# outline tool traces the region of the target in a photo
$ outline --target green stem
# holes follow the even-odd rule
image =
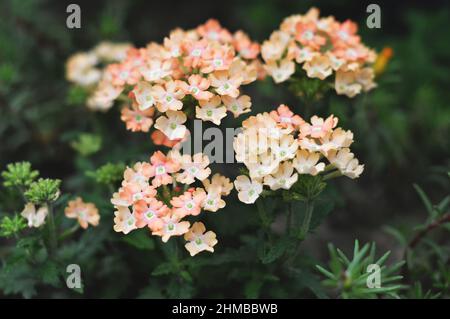
[[[290,233],[291,228],[292,220],[293,211],[292,202],[289,202],[288,205],[288,213],[286,219],[286,227],[285,231],[288,236]]]
[[[256,204],[259,216],[263,229],[264,233],[265,233],[268,239],[269,244],[273,241],[272,234],[270,230],[271,221],[269,216],[265,208],[261,197],[259,200],[256,200]]]
[[[50,255],[53,255],[56,250],[57,246],[57,240],[55,222],[53,211],[53,206],[51,203],[47,203],[48,211],[48,226],[49,246],[49,251]]]
[[[335,170],[337,171],[334,171],[324,176],[323,179],[324,181],[338,177],[342,176],[342,174],[339,170]]]
[[[303,240],[305,239],[310,228],[310,224],[314,208],[314,202],[310,200],[306,201],[305,213],[298,235],[297,235],[299,240],[296,243],[295,247],[292,252],[294,252],[289,256],[287,256],[287,259],[285,263],[289,269],[290,268],[295,260],[300,251],[300,247]]]
[[[59,241],[62,241],[69,237],[77,231],[80,227],[80,226],[77,222],[75,225],[64,232],[59,236]]]
[[[259,216],[261,221],[264,228],[268,228],[270,225],[270,221],[267,214],[266,210],[262,201],[262,199],[258,200],[256,200],[256,204]]]
[[[309,232],[312,215],[314,208],[314,202],[307,199],[306,204],[305,213],[299,234],[299,238],[300,240],[304,240]]]

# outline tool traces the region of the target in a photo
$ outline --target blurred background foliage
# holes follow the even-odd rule
[[[82,297],[327,297],[314,265],[328,258],[327,243],[331,242],[345,251],[352,251],[355,237],[364,242],[375,241],[382,250],[391,250],[393,261],[403,260],[414,226],[427,219],[427,211],[412,184],[420,184],[430,203],[439,203],[449,193],[450,185],[447,173],[450,169],[450,43],[448,39],[450,7],[446,1],[425,2],[379,1],[382,12],[382,29],[368,29],[365,25],[367,3],[360,1],[228,1],[219,5],[213,1],[107,1],[5,0],[0,3],[0,169],[10,162],[27,160],[46,177],[62,179],[63,194],[80,195],[98,206],[102,217],[99,227],[85,231],[58,252],[64,260],[82,265],[85,286]],[[351,19],[359,23],[363,42],[379,51],[386,46],[393,48],[394,55],[386,71],[378,80],[378,88],[354,99],[330,96],[313,111],[321,115],[336,114],[344,128],[352,129],[355,135],[354,152],[365,165],[365,172],[358,181],[340,180],[326,189],[326,196],[335,206],[326,220],[302,246],[302,253],[288,277],[278,275],[277,263],[258,263],[258,231],[254,207],[241,205],[232,197],[227,199],[227,207],[215,216],[207,216],[208,225],[219,235],[219,247],[214,255],[202,255],[193,259],[183,259],[183,253],[172,253],[170,244],[164,246],[140,231],[125,237],[112,231],[113,210],[109,202],[112,189],[117,187],[118,179],[114,177],[124,165],[146,159],[154,149],[149,135],[126,132],[117,107],[106,113],[92,113],[84,107],[84,92],[70,86],[65,79],[65,61],[73,52],[87,50],[104,40],[131,42],[140,47],[151,41],[160,41],[175,27],[192,28],[210,18],[216,18],[231,31],[243,29],[254,39],[263,42],[287,15],[306,12],[312,6],[318,7],[323,15],[333,15],[339,20]],[[54,279],[62,276],[53,265],[44,264],[42,273],[33,272],[26,264],[14,268],[3,261],[3,272],[0,276],[0,290],[11,296],[79,296],[64,288]],[[434,288],[449,295],[449,251],[438,248],[448,241],[448,233],[420,245],[434,245],[436,256],[426,257],[420,266],[428,276],[413,284],[405,295],[409,297],[433,297]],[[283,86],[275,86],[269,78],[245,90],[253,99],[252,114],[270,110],[283,103],[291,106],[301,115],[305,106]],[[17,213],[22,209],[20,198],[3,189],[0,199],[0,216]],[[66,29],[66,6],[73,1],[82,6],[81,29]],[[1,239],[0,259],[7,254],[8,239]],[[235,120],[227,119],[225,126],[238,127],[242,118]],[[27,251],[28,242],[15,249],[15,256]],[[227,175],[237,174],[232,164]],[[430,275],[437,269],[441,269],[438,275]]]

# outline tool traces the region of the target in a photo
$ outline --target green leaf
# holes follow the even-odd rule
[[[426,209],[430,216],[434,215],[433,214],[433,206],[431,202],[428,197],[422,189],[421,187],[416,184],[413,184],[413,186],[421,199]]]
[[[153,250],[155,246],[154,240],[150,237],[150,233],[145,229],[138,229],[122,237],[122,240],[128,244],[138,249],[145,250]]]
[[[262,245],[262,249],[259,252],[259,256],[263,264],[266,264],[271,263],[278,259],[289,249],[293,247],[295,241],[291,238],[286,236],[281,238],[273,245],[266,244]]]

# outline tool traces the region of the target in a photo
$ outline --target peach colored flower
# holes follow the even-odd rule
[[[217,20],[213,19],[209,19],[206,23],[197,27],[196,31],[203,37],[210,40],[224,42],[222,43],[227,43],[231,42],[232,38],[232,37],[228,30],[222,28],[220,24]]]
[[[305,137],[310,136],[313,138],[322,138],[332,131],[332,129],[338,124],[338,119],[332,115],[331,115],[326,119],[321,118],[315,115],[310,119],[311,124],[306,122],[300,125],[300,133],[301,137]]]
[[[221,98],[217,95],[209,100],[199,100],[199,106],[196,106],[196,117],[204,121],[210,121],[217,125],[220,125],[221,121],[226,115],[227,110],[225,106],[221,105]]]
[[[174,215],[169,214],[162,217],[163,225],[161,229],[156,231],[152,231],[152,235],[161,236],[164,243],[168,241],[170,237],[175,236],[179,236],[184,234],[189,231],[190,223],[187,221],[180,221],[180,218]]]
[[[182,139],[186,134],[187,129],[185,125],[181,125],[187,120],[186,114],[181,111],[167,111],[166,114],[168,116],[159,116],[155,123],[155,128],[161,131],[171,140]]]
[[[140,80],[140,75],[136,68],[131,65],[127,63],[116,63],[108,65],[106,69],[106,73],[111,77],[111,83],[115,86],[123,86],[127,84],[130,85],[134,85]]]
[[[279,126],[285,129],[284,133],[289,133],[293,131],[298,129],[300,125],[304,123],[304,120],[298,115],[294,115],[294,113],[290,110],[288,106],[281,104],[277,109],[270,112],[270,116],[277,122]]]
[[[210,81],[206,78],[201,77],[203,76],[196,74],[192,74],[188,79],[188,83],[180,81],[179,86],[183,90],[185,94],[189,94],[193,96],[196,100],[210,100],[213,96],[212,92],[207,91],[210,86]]]
[[[250,97],[247,95],[243,95],[239,97],[235,98],[225,95],[226,96],[222,96],[222,100],[228,111],[232,112],[235,118],[241,115],[242,114],[247,113],[251,111],[251,105],[252,105]]]
[[[142,186],[146,186],[151,175],[151,166],[149,163],[145,162],[138,162],[132,167],[134,168],[127,167],[124,172],[123,176],[124,178],[122,184],[124,186],[129,183],[136,183]]]
[[[170,60],[163,61],[156,59],[148,60],[148,64],[140,68],[140,72],[146,81],[153,82],[159,82],[172,74],[172,65]]]
[[[171,140],[162,132],[158,130],[156,130],[151,134],[151,138],[154,144],[157,145],[163,145],[167,147],[171,148],[180,143],[183,139],[175,139]]]
[[[164,203],[160,201],[155,198],[153,198],[148,201],[139,201],[133,205],[136,221],[136,227],[141,228],[147,226],[150,230],[154,231],[158,231],[163,227],[164,223],[161,218],[167,215],[171,211]]]
[[[201,64],[203,60],[204,55],[208,46],[208,41],[205,39],[195,41],[186,41],[182,46],[183,50],[188,54],[183,59],[183,63],[185,67],[189,67],[198,68]]]
[[[131,206],[136,202],[140,200],[144,200],[146,201],[151,199],[156,195],[156,191],[154,187],[148,185],[143,185],[140,183],[132,183],[130,182],[121,187],[118,192],[113,194],[113,198],[111,199],[111,203],[116,206]]]
[[[79,196],[75,200],[68,201],[68,205],[65,209],[65,214],[67,218],[74,218],[78,219],[78,222],[83,229],[88,228],[88,225],[97,226],[99,223],[100,217],[97,207],[92,203],[85,203]]]
[[[200,252],[205,251],[214,252],[214,247],[217,243],[216,234],[211,231],[205,233],[206,229],[202,222],[195,222],[184,236],[184,239],[189,242],[185,244],[185,248],[188,250],[191,256],[194,256]]]
[[[169,157],[165,155],[160,151],[157,151],[151,156],[150,161],[152,165],[150,176],[153,177],[152,184],[154,187],[158,187],[161,185],[165,185],[169,184],[173,182],[173,178],[170,174],[176,173],[180,168],[180,164]]]
[[[313,22],[308,22],[304,23],[299,21],[296,26],[296,40],[300,42],[303,45],[311,48],[317,50],[326,43],[326,39],[317,32],[317,25]]]
[[[208,156],[201,153],[197,153],[192,156],[186,154],[182,156],[180,160],[182,172],[177,174],[176,180],[181,183],[186,184],[192,184],[196,179],[202,181],[206,179],[211,173],[211,170],[208,166],[210,162]]]
[[[122,232],[125,234],[127,234],[133,230],[137,229],[135,216],[130,211],[128,207],[121,206],[120,205],[114,213],[115,218],[114,219],[114,223],[115,223],[113,227],[114,231],[118,232]]]
[[[126,128],[134,132],[138,132],[139,131],[144,132],[148,132],[153,124],[153,119],[154,109],[147,109],[143,111],[139,110],[131,109],[126,107],[121,110],[121,120],[126,123]]]
[[[160,112],[165,112],[169,110],[176,111],[182,109],[183,105],[181,100],[185,95],[183,91],[179,86],[179,83],[175,81],[169,81],[164,83],[164,85],[157,85],[153,87],[154,97],[157,100],[156,107]]]
[[[234,57],[234,53],[232,48],[220,46],[216,46],[214,47],[208,47],[204,53],[202,57],[202,64],[201,62],[202,67],[200,71],[203,73],[210,73],[214,71],[220,71],[227,70],[230,66],[232,62]]]
[[[336,30],[332,34],[332,39],[335,46],[339,47],[354,46],[359,44],[361,38],[357,34],[358,29],[357,24],[349,20],[347,20],[341,24],[337,24]]]
[[[202,203],[206,196],[206,194],[203,188],[195,188],[197,189],[192,189],[185,192],[181,195],[177,197],[172,198],[170,202],[173,207],[172,210],[174,215],[180,218],[182,218],[188,215],[196,216],[200,214],[201,208]]]
[[[242,31],[238,31],[234,34],[233,39],[233,44],[235,48],[241,56],[245,59],[253,59],[257,58],[258,55],[260,50],[259,44],[251,41],[247,34],[246,34]]]

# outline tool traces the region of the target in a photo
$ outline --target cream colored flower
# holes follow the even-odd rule
[[[271,141],[271,148],[276,157],[277,161],[283,161],[288,159],[292,159],[295,155],[298,148],[298,140],[294,138],[292,134],[286,134],[281,137],[281,139],[277,140],[275,139]]]
[[[238,192],[238,197],[240,201],[247,204],[251,204],[255,202],[261,193],[263,189],[262,183],[255,181],[251,181],[248,176],[243,175],[239,175],[234,182],[235,187]]]
[[[281,163],[278,167],[278,169],[275,174],[272,174],[264,177],[264,184],[269,186],[273,190],[283,189],[288,190],[298,179],[298,174],[294,173],[294,169],[292,163],[288,161]]]
[[[151,107],[156,103],[155,99],[153,95],[154,93],[152,89],[152,87],[148,82],[140,81],[133,90],[134,95],[138,104],[138,108],[142,111],[147,109]]]
[[[375,82],[374,81],[375,76],[374,69],[370,67],[368,67],[357,71],[356,74],[356,80],[358,83],[362,85],[364,91],[366,92],[377,86]]]
[[[164,243],[168,241],[170,237],[175,236],[179,236],[184,234],[189,231],[190,223],[187,221],[181,221],[177,216],[173,215],[167,215],[162,217],[163,225],[162,229],[157,231],[153,231],[152,234],[153,235],[161,236]]]
[[[245,163],[249,171],[249,174],[252,179],[258,179],[262,178],[267,175],[274,173],[278,168],[280,162],[278,159],[276,154],[271,152],[267,152],[262,154],[258,155],[257,159],[254,162],[251,157],[250,160]]]
[[[348,148],[344,148],[338,151],[331,151],[328,157],[327,157],[331,164],[332,164],[344,175],[352,179],[358,178],[364,170],[364,165],[360,165],[358,159],[355,158],[353,152],[352,154]]]
[[[111,62],[120,62],[125,59],[127,55],[127,51],[132,48],[132,45],[128,43],[115,43],[107,41],[103,41],[98,44],[93,50],[93,51],[98,58],[104,61]]]
[[[114,214],[115,218],[114,219],[115,226],[114,224],[114,231],[118,232],[122,232],[125,234],[127,234],[133,230],[137,229],[135,216],[130,211],[128,207],[122,206],[118,206],[117,209]]]
[[[202,153],[198,153],[191,156],[186,154],[182,156],[180,160],[182,172],[178,174],[176,178],[178,182],[185,184],[192,184],[196,179],[202,181],[206,179],[211,173],[211,170],[208,166],[210,162],[208,156]]]
[[[83,52],[75,54],[68,59],[66,66],[66,78],[70,81],[79,85],[84,86],[88,86],[93,85],[100,81],[102,74],[100,70],[95,67],[99,61],[96,55],[92,53],[85,53]]]
[[[263,58],[266,62],[271,61],[277,60],[281,58],[290,40],[290,36],[286,33],[281,31],[274,31],[271,35],[269,40],[264,42],[261,48],[261,53]]]
[[[220,125],[221,121],[226,115],[226,107],[221,104],[221,98],[217,95],[208,101],[204,100],[199,101],[200,106],[196,106],[196,117],[204,121],[210,121],[217,125]]]
[[[294,54],[295,54],[295,61],[300,64],[311,61],[313,58],[319,55],[317,52],[308,47],[303,47],[303,48],[296,50]]]
[[[325,167],[325,163],[318,163],[320,157],[320,153],[311,153],[306,150],[298,150],[296,156],[293,161],[293,166],[297,171],[298,173],[303,174],[308,174],[314,176],[323,171]]]
[[[165,116],[160,116],[156,121],[154,127],[163,132],[170,140],[179,139],[183,138],[185,135],[187,130],[185,125],[181,125],[187,120],[185,113],[181,111],[170,111],[170,110],[166,112],[167,117]]]
[[[145,79],[146,81],[153,82],[158,82],[162,80],[164,78],[171,75],[172,73],[170,60],[164,61],[164,62],[160,60],[156,59],[153,59],[149,60],[148,65],[145,66],[140,69],[140,72]]]
[[[290,78],[291,75],[294,74],[295,70],[295,64],[294,62],[287,59],[283,59],[285,60],[281,60],[278,64],[276,61],[269,61],[264,67],[268,74],[271,75],[274,80],[275,83],[280,83],[285,81]]]
[[[217,243],[216,234],[211,231],[205,232],[206,230],[204,224],[200,222],[195,222],[189,230],[184,236],[185,240],[189,242],[185,244],[185,247],[189,252],[191,256],[194,256],[200,252],[205,251],[214,252],[213,248]]]
[[[211,188],[217,187],[221,187],[221,192],[220,190],[221,195],[229,195],[231,191],[233,188],[233,183],[231,183],[230,179],[218,173],[217,173],[212,176],[211,180],[207,179],[203,180],[203,185],[207,192],[209,192]]]
[[[179,83],[175,81],[169,81],[164,83],[164,85],[155,85],[152,89],[153,93],[152,93],[156,101],[156,108],[161,112],[165,112],[169,110],[176,111],[181,110],[183,106],[182,99],[185,95],[184,91],[179,87]]]
[[[239,87],[242,83],[242,75],[232,75],[227,71],[216,71],[208,76],[211,83],[211,86],[215,88],[216,93],[220,95],[227,95],[231,97],[237,97],[239,94]]]
[[[48,214],[48,209],[47,205],[45,205],[41,206],[36,212],[36,206],[32,203],[27,203],[21,213],[21,216],[27,219],[29,228],[33,227],[37,228],[43,225]]]
[[[251,111],[251,105],[252,105],[250,97],[247,95],[243,95],[237,98],[233,98],[229,96],[222,96],[222,100],[225,105],[227,110],[233,113],[233,114],[235,118],[241,115],[242,114],[247,113]]]
[[[353,133],[350,131],[346,131],[341,128],[335,128],[331,134],[329,134],[322,139],[321,151],[325,156],[331,150],[338,150],[345,147],[349,147],[353,142]]]
[[[207,191],[206,197],[203,201],[202,206],[204,210],[214,212],[225,207],[226,203],[225,202],[221,197],[221,193],[222,189],[221,186],[210,186]]]
[[[342,71],[337,71],[336,74],[335,85],[335,89],[337,93],[342,95],[346,95],[351,98],[355,96],[360,93],[362,89],[362,85],[361,84],[356,82],[356,76],[355,72],[350,71],[346,72]]]
[[[94,110],[105,111],[109,109],[113,106],[114,100],[120,95],[124,88],[114,86],[106,81],[101,81],[95,90],[92,94],[88,99],[86,103],[88,108]]]
[[[311,78],[318,78],[321,80],[323,80],[332,74],[333,69],[332,71],[330,60],[327,55],[315,55],[311,60],[304,63],[303,68],[307,72],[307,76]]]

